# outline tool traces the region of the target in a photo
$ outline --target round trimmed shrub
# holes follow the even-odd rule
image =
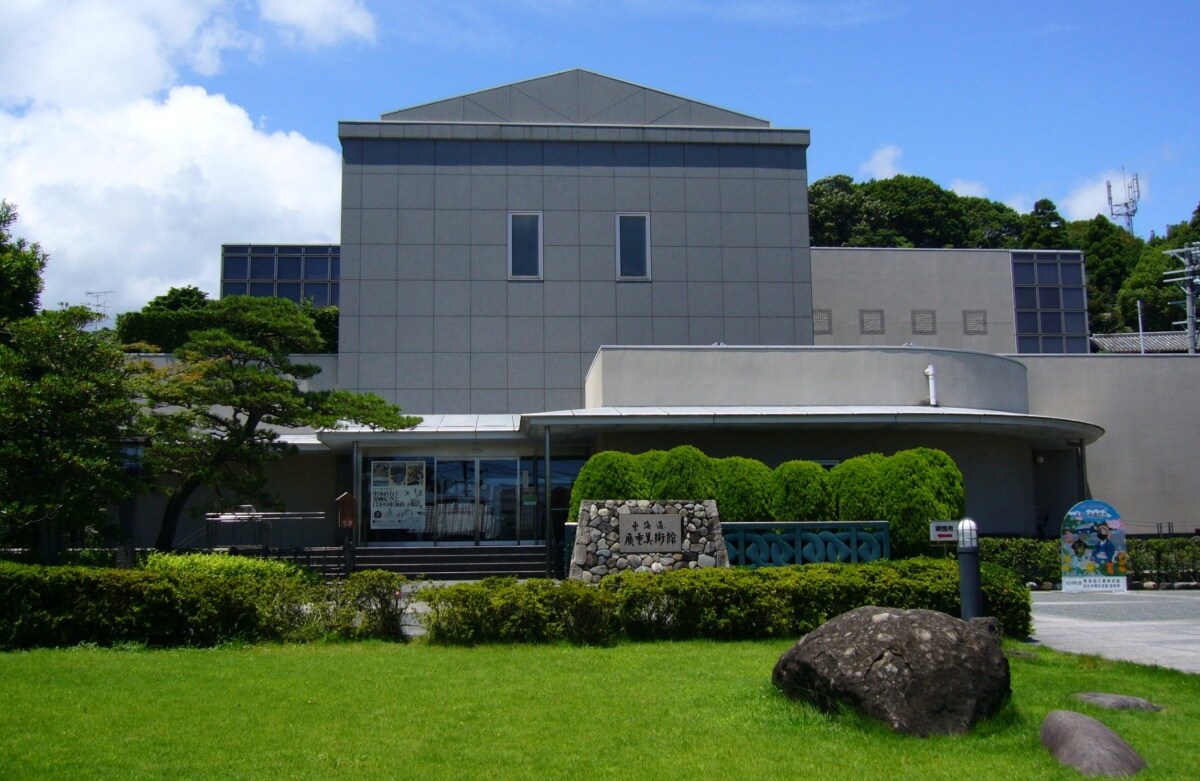
[[[832,520],[835,516],[835,504],[828,473],[821,465],[811,461],[793,460],[779,465],[771,474],[771,519],[778,522],[807,521],[811,522]]]
[[[847,521],[883,520],[883,486],[882,469],[886,459],[880,453],[869,453],[846,460],[834,467],[829,474],[829,480],[835,503],[836,520]]]
[[[701,500],[715,498],[716,492],[716,483],[711,459],[700,450],[690,445],[682,445],[667,451],[654,465],[654,471],[648,475],[650,494],[649,498],[655,500]]]
[[[881,471],[882,480],[883,516],[889,521],[892,555],[900,557],[916,555],[927,552],[929,548],[928,535],[929,522],[935,520],[949,520],[961,517],[964,497],[961,474],[951,459],[943,453],[926,448],[898,452],[884,461]]]
[[[633,455],[638,468],[649,483],[649,477],[655,472],[662,460],[666,456],[666,451],[654,449]]]
[[[739,457],[720,458],[712,461],[716,490],[715,496],[721,521],[725,523],[768,521],[771,517],[771,470],[763,463],[754,459]]]
[[[585,500],[628,499],[649,498],[649,487],[635,457],[627,453],[616,451],[602,451],[591,456],[582,467],[572,488],[568,518],[569,523],[576,521],[581,502]]]

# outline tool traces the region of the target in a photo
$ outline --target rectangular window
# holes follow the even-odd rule
[[[542,275],[542,230],[540,213],[509,213],[508,248],[509,275],[510,279],[540,279]]]
[[[650,250],[648,214],[617,214],[617,235],[616,241],[617,253],[617,274],[619,279],[627,279],[646,280],[650,278]]]

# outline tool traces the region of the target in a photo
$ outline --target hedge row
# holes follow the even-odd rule
[[[159,554],[139,569],[112,569],[71,566],[49,567],[0,562],[0,649],[65,646],[87,643],[107,646],[130,643],[156,647],[188,645],[210,646],[233,641],[306,641],[324,637],[404,639],[399,621],[407,605],[402,576],[376,571],[356,573],[342,583],[329,587],[306,571],[281,562],[217,555],[169,556]]]
[[[716,499],[723,522],[857,521],[888,520],[891,528],[891,550],[896,557],[928,552],[928,521],[959,518],[964,514],[965,498],[962,475],[952,459],[942,451],[926,448],[901,451],[889,457],[874,453],[846,460],[828,471],[813,461],[789,461],[772,470],[759,461],[740,457],[713,459],[692,446],[681,446],[668,451],[650,451],[635,455],[610,450],[594,454],[581,469],[572,491],[568,520],[576,520],[581,501],[607,499]]]
[[[1200,537],[1185,538],[1156,538],[1152,539],[1128,538],[1126,542],[1129,559],[1129,581],[1188,582],[1200,580]],[[983,538],[980,542],[982,560],[1013,570],[1024,582],[1060,582],[1062,577],[1062,552],[1059,540],[1039,540],[1012,538]]]
[[[786,568],[682,570],[659,574],[625,572],[590,587],[574,581],[562,581],[494,579],[427,590],[423,594],[430,607],[424,621],[432,642],[456,645],[566,641],[579,644],[606,644],[621,640],[748,639],[798,637],[834,616],[863,605],[934,609],[958,616],[960,609],[957,566],[952,560],[916,558],[903,561],[853,565],[817,564]],[[983,583],[985,612],[999,618],[1007,636],[1026,637],[1032,629],[1030,595],[1021,581],[1010,572],[994,565],[983,565]]]

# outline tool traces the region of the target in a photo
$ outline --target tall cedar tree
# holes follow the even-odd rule
[[[131,363],[107,332],[85,330],[100,317],[83,307],[43,312],[7,325],[11,339],[0,347],[0,535],[5,545],[30,545],[37,541],[44,560],[52,563],[59,535],[104,531],[109,506],[129,495],[132,489],[121,446],[135,430],[139,407],[134,400],[137,366]]]
[[[156,414],[149,416],[150,440],[144,455],[147,471],[165,480],[167,501],[155,547],[172,549],[183,510],[196,491],[205,486],[232,503],[248,499],[269,504],[273,499],[264,492],[267,465],[295,450],[280,438],[281,430],[305,427],[336,428],[353,423],[392,431],[416,425],[421,419],[402,415],[399,408],[372,394],[308,390],[306,382],[320,371],[317,366],[293,362],[291,355],[317,352],[322,340],[313,323],[294,303],[283,299],[234,297],[208,303],[212,327],[191,333],[187,342],[175,351],[176,362],[150,376],[143,395]]]

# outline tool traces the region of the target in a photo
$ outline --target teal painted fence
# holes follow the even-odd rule
[[[721,525],[731,566],[747,566],[753,568],[827,562],[868,562],[890,558],[890,540],[888,524],[884,521],[863,522],[726,523]]]
[[[722,523],[722,529],[731,566],[764,567],[826,562],[868,562],[890,558],[890,542],[889,527],[886,521],[858,522]],[[563,566],[568,570],[575,537],[576,524],[569,523],[564,526]]]

